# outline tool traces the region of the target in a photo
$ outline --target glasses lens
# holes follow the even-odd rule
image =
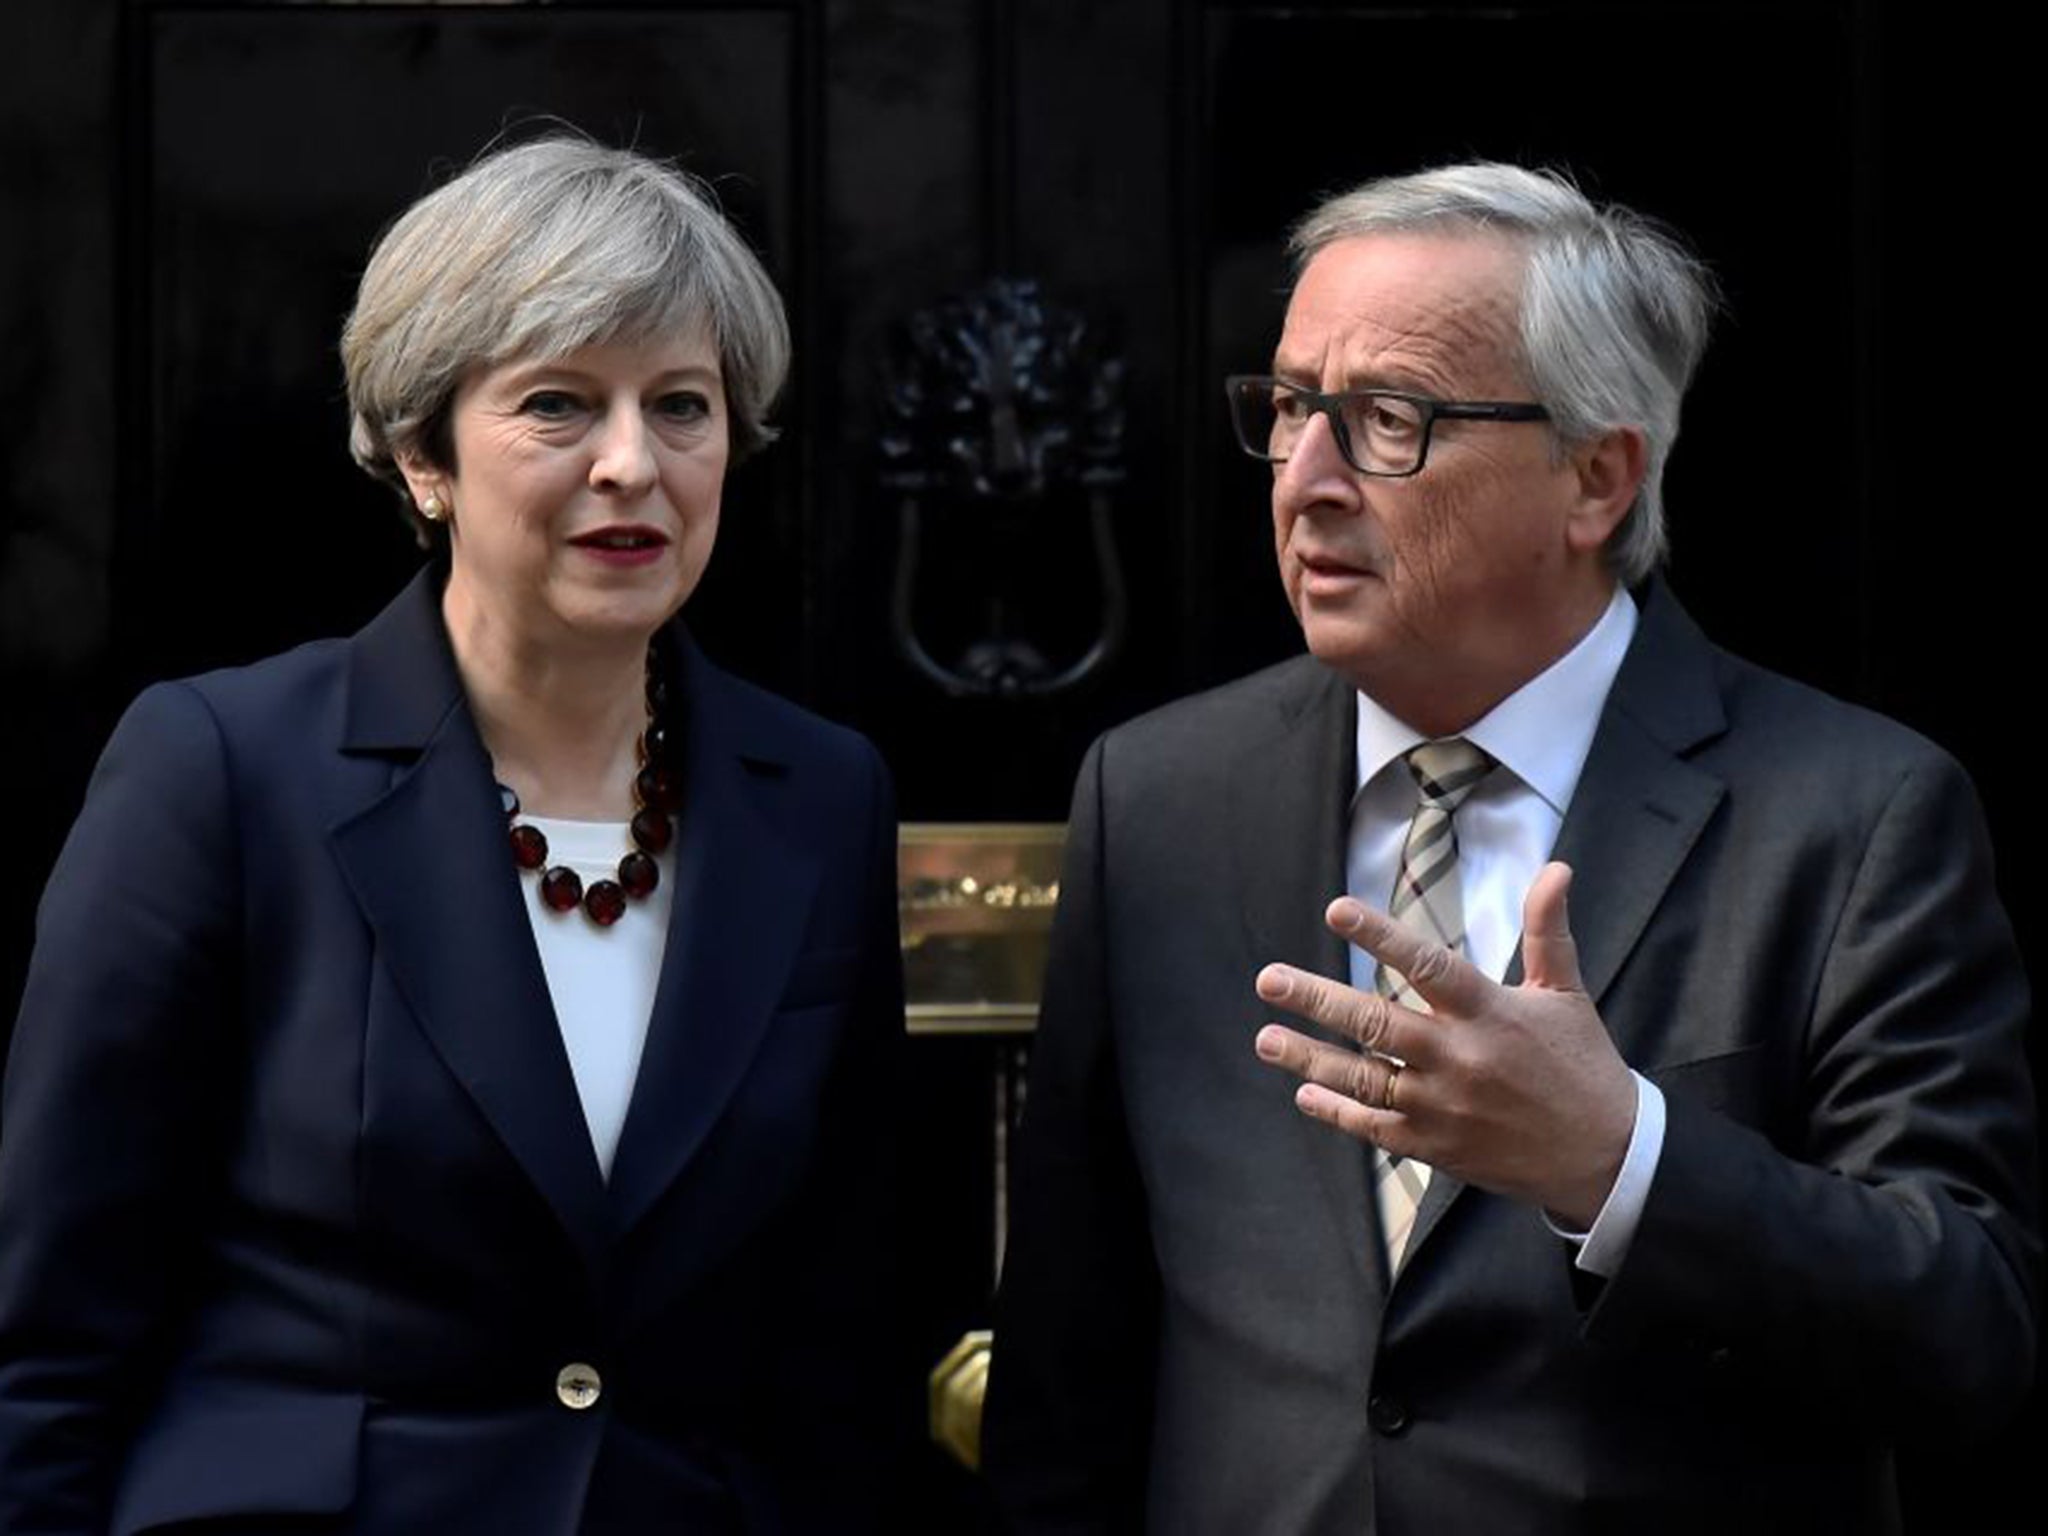
[[[1423,409],[1413,401],[1394,396],[1360,392],[1342,396],[1342,410],[1351,447],[1361,469],[1377,474],[1404,475],[1417,469],[1425,443],[1427,421]]]
[[[1339,448],[1354,468],[1373,474],[1400,476],[1415,473],[1423,460],[1429,425],[1426,405],[1400,396],[1358,391],[1320,397],[1271,378],[1238,377],[1230,381],[1228,392],[1235,432],[1243,449],[1256,458],[1282,463],[1292,456],[1309,423],[1326,402],[1333,408]]]
[[[1273,457],[1274,414],[1270,382],[1252,378],[1236,378],[1229,381],[1228,394],[1234,431],[1243,450],[1254,457],[1265,459]]]
[[[1263,378],[1241,378],[1230,381],[1229,395],[1235,432],[1243,449],[1254,457],[1278,462],[1286,460],[1310,413],[1296,391],[1274,380]]]

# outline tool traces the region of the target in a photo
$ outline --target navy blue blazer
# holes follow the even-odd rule
[[[486,753],[468,711],[428,571],[358,636],[143,693],[114,733],[46,893],[6,1081],[0,1153],[0,1532],[133,1533],[212,1528],[409,1533],[863,1530],[915,1421],[915,1377],[895,1319],[889,1130],[903,1042],[891,785],[871,745],[714,669],[675,625],[687,772],[673,918],[644,1056],[610,1181],[601,1177],[546,990]],[[570,1407],[557,1379],[572,1364],[596,1377],[595,1402]]]

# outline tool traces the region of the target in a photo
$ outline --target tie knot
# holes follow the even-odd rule
[[[1425,804],[1450,815],[1493,768],[1496,761],[1483,750],[1461,737],[1423,743],[1409,751],[1405,758]]]

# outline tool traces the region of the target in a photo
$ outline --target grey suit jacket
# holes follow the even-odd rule
[[[1664,1150],[1627,1263],[1610,1283],[1591,1280],[1534,1209],[1437,1177],[1397,1284],[1383,1271],[1365,1151],[1291,1107],[1292,1081],[1255,1060],[1255,971],[1274,959],[1344,976],[1344,955],[1320,915],[1340,889],[1356,708],[1342,680],[1306,657],[1136,721],[1099,741],[1083,768],[1018,1161],[984,1437],[989,1480],[1009,1526],[1031,1532],[1309,1533],[1726,1529],[1883,1530],[1897,1525],[1889,1449],[1902,1434],[1967,1431],[2009,1412],[2031,1379],[2038,1275],[2032,1098],[2022,1047],[2028,1002],[1973,791],[1953,761],[1901,727],[1735,660],[1710,646],[1667,593],[1652,588],[1560,836],[1585,980],[1624,1057],[1662,1086],[1670,1110]]]

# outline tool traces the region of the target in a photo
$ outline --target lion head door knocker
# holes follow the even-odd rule
[[[1102,668],[1117,653],[1126,627],[1127,596],[1112,529],[1112,494],[1124,483],[1123,361],[1106,355],[1082,317],[1047,301],[1036,282],[999,279],[915,315],[899,334],[889,363],[881,440],[881,484],[897,501],[899,542],[892,590],[892,625],[897,646],[913,668],[952,696],[1028,696],[1062,693]]]

